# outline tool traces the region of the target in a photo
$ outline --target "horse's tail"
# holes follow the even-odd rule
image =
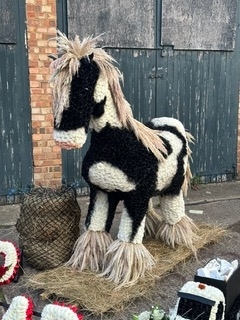
[[[192,151],[189,145],[189,143],[194,143],[194,138],[189,132],[185,131],[186,138],[187,142],[187,153],[188,157],[186,169],[184,182],[183,183],[182,188],[184,196],[188,195],[187,194],[188,186],[191,184],[192,174],[190,166],[190,159],[192,162]]]

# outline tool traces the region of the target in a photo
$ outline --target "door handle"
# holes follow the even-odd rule
[[[163,74],[159,74],[151,73],[149,76],[150,79],[153,79],[158,78],[163,79]]]

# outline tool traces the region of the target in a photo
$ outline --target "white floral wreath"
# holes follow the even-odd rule
[[[33,308],[33,304],[31,299],[24,296],[18,296],[13,298],[12,302],[1,320],[31,320],[34,313]],[[82,314],[77,314],[77,309],[76,307],[64,304],[54,303],[56,304],[49,304],[45,306],[42,312],[41,316],[41,320],[53,320],[51,319],[60,320],[82,320],[83,318]]]
[[[5,260],[3,265],[0,265],[0,285],[6,284],[11,282],[14,278],[19,268],[20,256],[20,251],[12,242],[8,241],[0,241],[0,254],[4,256]],[[8,309],[2,318],[2,320],[31,320],[34,312],[33,309],[33,303],[31,299],[24,296],[17,296],[13,298],[13,300]],[[42,311],[41,320],[50,320],[54,319],[59,320],[82,320],[83,316],[77,313],[77,308],[73,306],[59,303],[46,305]]]
[[[45,306],[42,312],[41,320],[50,320],[54,319],[59,320],[82,320],[83,318],[84,317],[80,314],[77,314],[77,308],[73,306],[69,306],[69,305],[54,303],[56,304],[49,304]]]
[[[32,300],[24,296],[15,296],[17,297],[13,298],[12,302],[9,307],[6,313],[3,315],[2,320],[13,320],[11,319],[18,320],[30,320],[32,319],[33,311],[33,305]]]
[[[9,283],[12,279],[13,280],[19,268],[20,254],[20,252],[18,248],[14,246],[14,244],[8,241],[0,241],[0,254],[4,256],[5,260],[4,261],[4,265],[0,265],[0,285]]]

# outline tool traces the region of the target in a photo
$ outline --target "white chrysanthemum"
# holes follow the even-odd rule
[[[77,314],[67,306],[62,306],[50,304],[45,306],[42,312],[41,320],[79,320],[79,318]]]
[[[6,313],[3,315],[2,320],[26,320],[27,318],[27,311],[29,307],[29,301],[26,297],[22,296],[18,296],[14,298],[13,298],[12,302]]]
[[[70,144],[74,145],[76,148],[81,148],[85,142],[87,138],[87,134],[84,127],[82,127],[80,128],[75,130],[71,130],[67,131],[59,130],[54,129],[53,134],[54,140],[59,143],[63,143]]]
[[[211,300],[215,302],[211,309],[209,320],[213,320],[216,319],[216,314],[218,310],[218,306],[221,301],[223,304],[224,309],[225,307],[225,299],[223,293],[217,288],[209,285],[203,284],[198,283],[200,282],[189,281],[188,282],[184,284],[179,293],[185,293],[195,295],[207,299]],[[184,319],[188,319],[189,318],[184,318],[179,315],[177,315],[178,309],[178,305],[181,298],[179,298],[176,305],[175,309],[171,317],[170,316],[171,320],[173,319],[180,320]],[[224,318],[224,313],[223,311],[222,318],[223,320]]]
[[[207,299],[210,299],[214,301],[220,301],[225,302],[225,299],[223,293],[217,288],[209,285],[203,284],[204,288],[202,290],[199,282],[189,281],[181,288],[180,292],[183,292],[199,296],[203,297]]]

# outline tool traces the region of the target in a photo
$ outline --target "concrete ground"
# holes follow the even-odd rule
[[[220,226],[229,230],[228,236],[222,238],[220,242],[209,245],[198,252],[198,259],[193,258],[184,263],[177,266],[173,271],[157,282],[155,287],[148,297],[139,299],[132,301],[130,305],[123,311],[114,315],[110,314],[105,314],[100,317],[94,316],[84,312],[84,319],[101,320],[108,320],[112,319],[119,320],[130,320],[133,313],[140,313],[151,308],[152,305],[160,305],[167,313],[170,308],[174,307],[177,299],[177,292],[186,281],[193,280],[196,270],[206,264],[208,260],[218,257],[230,261],[237,259],[240,263],[240,181],[234,181],[215,184],[198,185],[197,188],[189,190],[186,202],[186,213],[195,221],[199,221]],[[19,282],[5,285],[0,288],[0,299],[10,303],[14,296],[22,294],[27,294],[31,296],[34,301],[34,310],[40,312],[48,301],[42,301],[39,297],[39,292],[32,292],[26,285],[27,278],[36,272],[36,271],[24,264],[24,275],[20,277]],[[18,244],[18,235],[15,228],[16,221],[20,212],[20,206],[15,204],[14,205],[0,206],[0,239],[12,241]],[[89,200],[88,197],[81,197],[78,199],[82,212],[82,225],[86,214]],[[0,311],[0,316],[4,312],[3,307]],[[120,207],[118,207],[118,218],[120,215]],[[159,199],[155,198],[155,206]],[[116,234],[116,229],[112,231]],[[40,319],[35,316],[34,319]]]

